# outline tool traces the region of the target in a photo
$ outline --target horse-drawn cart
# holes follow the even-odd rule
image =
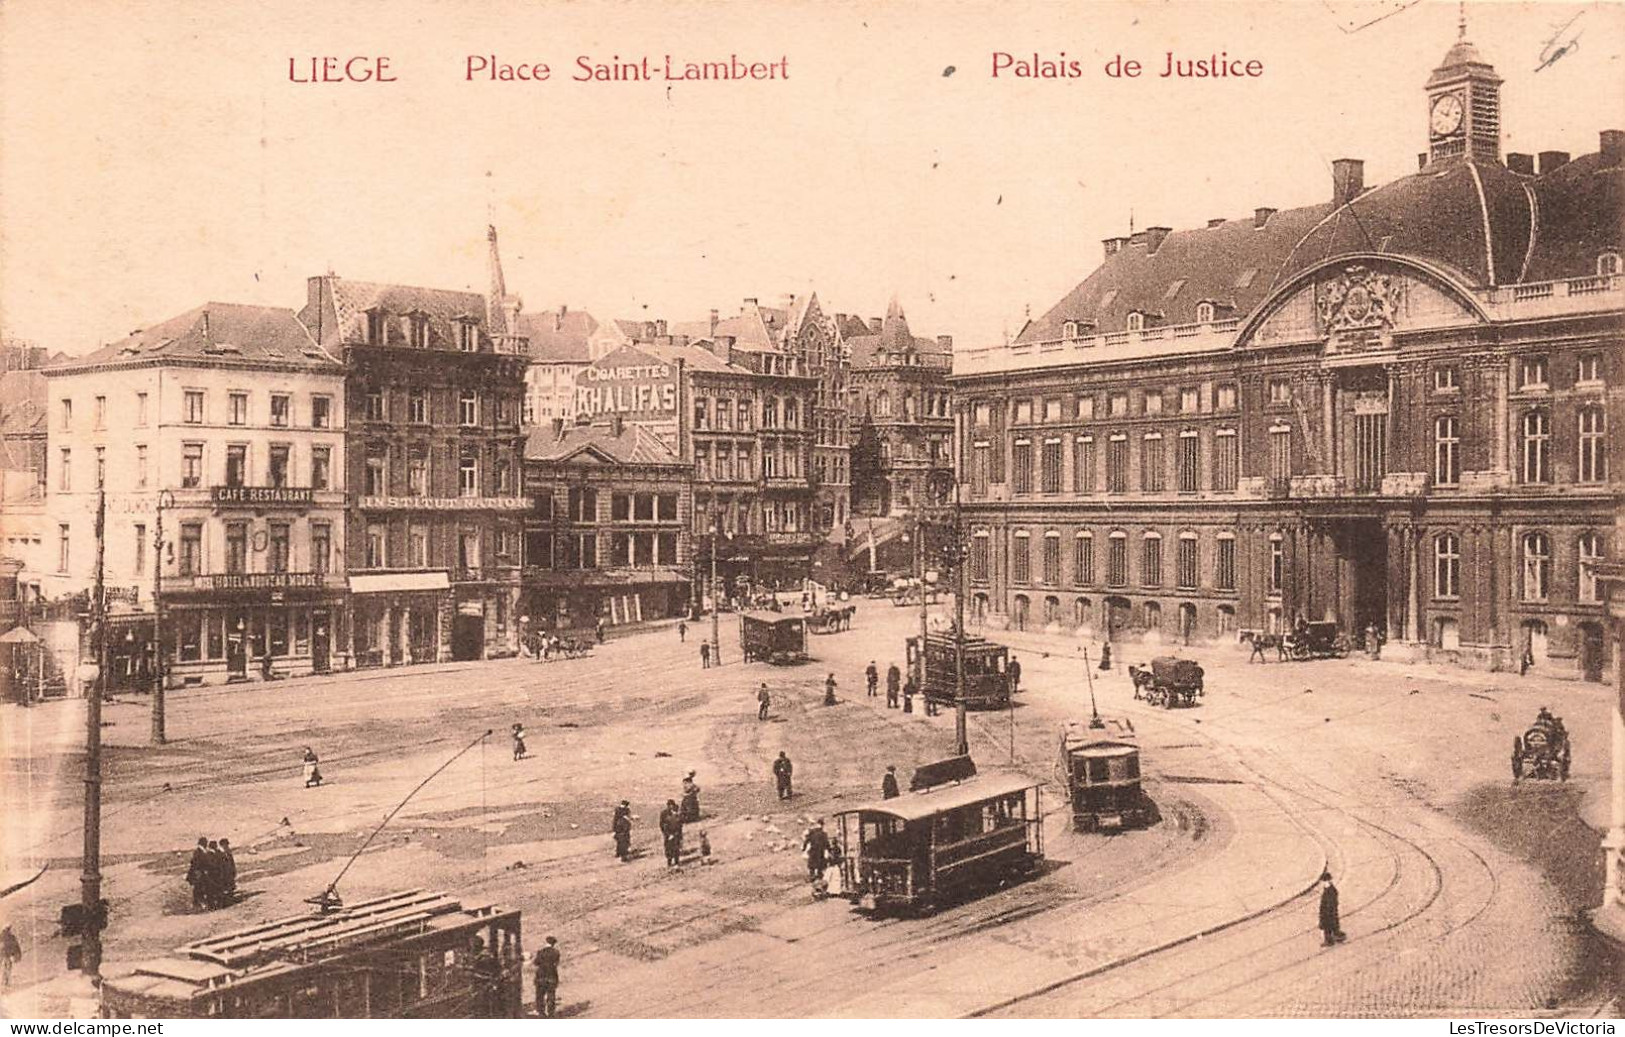
[[[1566,781],[1570,771],[1571,749],[1569,738],[1561,718],[1553,716],[1544,706],[1540,711],[1535,722],[1523,735],[1515,737],[1511,757],[1511,765],[1515,782],[1526,776],[1537,779]]]
[[[1341,633],[1337,623],[1333,621],[1306,622],[1284,636],[1283,649],[1287,657],[1295,661],[1331,658],[1345,658],[1351,653],[1352,645],[1347,636]]]
[[[1148,704],[1168,708],[1194,705],[1196,698],[1204,693],[1204,670],[1196,661],[1169,656],[1153,658],[1150,670],[1130,665],[1129,674],[1134,684],[1136,698],[1145,700]]]

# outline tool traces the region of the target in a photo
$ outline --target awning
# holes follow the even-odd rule
[[[353,575],[349,576],[349,588],[352,593],[368,593],[445,590],[451,586],[446,571],[429,571],[424,572]]]
[[[41,640],[26,627],[18,626],[0,636],[0,644],[36,644]]]

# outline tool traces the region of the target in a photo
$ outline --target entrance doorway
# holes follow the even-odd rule
[[[1119,640],[1130,623],[1131,604],[1126,598],[1113,596],[1105,599],[1108,640],[1115,641]]]
[[[457,661],[477,660],[483,657],[485,634],[485,621],[483,603],[479,601],[466,601],[459,604],[453,620],[451,651],[452,658]]]
[[[1530,665],[1540,665],[1547,661],[1548,637],[1546,624],[1540,620],[1525,620],[1521,625],[1523,658]]]
[[[1607,651],[1605,635],[1602,625],[1595,622],[1588,621],[1580,624],[1580,660],[1582,673],[1585,680],[1593,682],[1602,682],[1605,668]]]
[[[328,673],[331,667],[330,658],[331,640],[330,613],[325,610],[313,610],[311,618],[312,625],[311,638],[311,662],[313,671],[317,673]]]
[[[1179,605],[1179,637],[1182,644],[1189,645],[1196,633],[1197,617],[1197,609],[1193,603],[1187,602]]]
[[[1013,601],[1011,620],[1011,627],[1017,631],[1025,631],[1029,615],[1030,603],[1028,597],[1024,595],[1016,595]]]
[[[1339,618],[1346,633],[1362,632],[1370,625],[1381,631],[1388,630],[1388,538],[1380,519],[1338,519],[1330,523],[1328,538],[1334,557],[1319,560],[1314,573],[1316,580],[1311,589],[1313,599],[1305,611],[1310,617]],[[1405,591],[1402,586],[1396,589],[1402,599]]]

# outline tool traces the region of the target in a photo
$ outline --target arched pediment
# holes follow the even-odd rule
[[[1237,334],[1236,348],[1257,348],[1318,342],[1334,351],[1391,346],[1393,333],[1475,325],[1488,320],[1475,299],[1442,271],[1420,263],[1378,255],[1344,256],[1306,270],[1271,294]]]

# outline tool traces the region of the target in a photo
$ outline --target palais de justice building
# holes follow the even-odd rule
[[[1238,628],[1277,630],[1300,619],[1335,619],[1350,633],[1376,627],[1390,647],[1483,666],[1516,667],[1526,656],[1538,670],[1600,677],[1608,662],[1593,564],[1620,552],[1612,536],[1622,495],[1618,442],[1625,375],[1625,276],[1621,269],[1625,134],[1605,129],[1595,154],[1500,155],[1500,78],[1465,38],[1451,47],[1415,102],[1429,144],[1412,175],[1367,188],[1360,160],[1337,160],[1326,201],[1174,231],[1163,226],[1104,241],[1104,263],[1006,346],[959,352],[953,378],[960,469],[970,535],[971,608],[984,622],[1166,641],[1236,637]]]

